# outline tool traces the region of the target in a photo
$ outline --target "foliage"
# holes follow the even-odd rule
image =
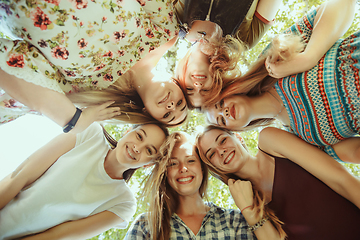
[[[283,0],[283,6],[278,13],[275,22],[267,33],[255,47],[245,53],[245,58],[241,62],[242,65],[246,66],[255,61],[260,53],[276,34],[280,33],[292,25],[310,9],[314,6],[317,6],[323,2],[322,0],[309,0],[305,1],[297,0]],[[212,177],[210,177],[207,201],[211,201],[220,206],[227,208],[236,208],[236,207],[231,197],[227,186],[218,180]],[[207,123],[204,115],[194,110],[189,113],[188,121],[181,126],[171,129],[170,132],[177,131],[182,131],[194,134],[202,129]],[[137,199],[140,199],[141,189],[141,183],[145,174],[152,169],[139,169],[132,178],[129,184],[136,194]],[[250,153],[254,155],[258,151],[257,146],[257,140],[260,129],[257,130],[245,132],[241,134],[248,146]],[[111,229],[96,237],[90,239],[94,240],[101,239],[107,240],[114,239],[122,239],[126,234],[127,229],[119,230],[115,229]],[[104,127],[117,139],[119,139],[131,125],[112,125],[108,124]],[[355,18],[348,32],[344,35],[345,37],[358,30],[358,27],[360,23],[360,13],[357,11]],[[360,166],[355,164],[343,164],[353,174],[360,177]],[[146,211],[146,205],[139,200],[137,210],[134,218],[139,214]],[[275,123],[275,127],[281,127],[281,124]]]

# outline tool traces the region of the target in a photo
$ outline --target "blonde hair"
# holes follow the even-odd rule
[[[116,101],[109,107],[120,107],[121,114],[114,117],[115,123],[147,124],[162,124],[157,120],[150,115],[145,109],[144,103],[134,87],[133,80],[133,73],[130,69],[111,85],[109,87],[99,90],[93,90],[74,93],[67,95],[70,100],[77,105],[86,107],[98,105],[110,101]],[[179,124],[183,123],[186,119],[186,118],[180,123]],[[166,126],[174,126],[169,124]]]
[[[228,35],[225,37],[220,37],[211,36],[210,39],[200,39],[198,44],[201,44],[200,48],[203,53],[209,57],[210,67],[209,65],[209,70],[212,75],[213,81],[209,91],[208,91],[203,95],[204,103],[208,105],[216,102],[216,98],[220,93],[223,87],[227,85],[232,80],[234,75],[240,75],[241,73],[237,65],[240,57],[245,48],[244,44],[238,40]],[[187,90],[185,83],[185,77],[177,79],[180,86],[183,91],[186,98],[188,100]],[[186,71],[187,62],[191,54],[191,49],[180,62],[183,62],[179,65],[185,66],[179,71]],[[195,107],[187,100],[189,109],[194,109]]]
[[[227,174],[223,171],[215,167],[205,155],[200,146],[199,143],[204,134],[212,130],[217,129],[225,132],[231,136],[235,136],[230,130],[224,129],[214,125],[210,125],[205,128],[204,132],[198,135],[196,141],[196,147],[197,147],[200,160],[205,163],[208,167],[210,171],[211,175],[220,180],[227,185],[229,179],[244,180],[234,174]],[[279,233],[281,239],[285,239],[286,235],[285,231],[283,230],[281,226],[283,223],[278,219],[273,210],[268,207],[265,202],[265,197],[263,192],[256,189],[253,187],[254,199],[253,208],[259,216],[267,216],[270,220],[273,225]],[[239,140],[239,144],[242,144]]]
[[[170,238],[171,228],[170,222],[172,214],[175,212],[178,205],[178,193],[168,184],[167,177],[167,167],[173,150],[179,145],[180,133],[176,132],[171,134],[161,148],[162,158],[160,162],[154,168],[151,174],[147,177],[143,193],[149,203],[146,221],[149,223],[151,240],[166,240]],[[203,173],[203,180],[199,189],[199,193],[202,198],[206,197],[206,192],[208,180],[208,170],[207,165],[201,162],[201,165]]]

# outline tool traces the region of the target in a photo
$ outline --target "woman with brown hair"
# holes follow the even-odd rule
[[[208,168],[199,158],[196,152],[194,142],[190,137],[183,133],[173,133],[168,145],[165,157],[161,162],[164,164],[156,166],[147,182],[144,188],[149,201],[149,211],[139,216],[129,230],[125,238],[126,240],[145,239],[161,240],[174,239],[217,239],[254,239],[253,233],[249,231],[249,227],[239,210],[226,209],[219,207],[212,203],[205,203],[203,199],[206,195],[208,176]],[[260,232],[272,227],[268,221]],[[270,234],[262,239],[272,239]],[[274,236],[278,235],[276,231],[273,231]]]
[[[359,132],[358,119],[359,106],[358,101],[359,89],[358,84],[360,64],[359,66],[360,32],[357,32],[342,40],[337,39],[343,35],[353,19],[356,0],[350,0],[344,1],[332,0],[312,10],[286,32],[287,34],[276,37],[272,44],[246,74],[234,80],[234,82],[223,90],[218,99],[218,103],[205,109],[210,122],[231,130],[243,131],[260,126],[267,126],[275,119],[280,120],[288,131],[295,134],[310,143],[320,147],[336,159],[348,162],[359,163],[360,141],[356,136]],[[286,77],[280,74],[293,74]]]
[[[253,216],[257,222],[270,213],[275,214],[283,223],[282,228],[290,239],[314,240],[319,239],[358,239],[360,232],[358,226],[360,222],[360,179],[353,176],[342,165],[320,150],[295,136],[282,130],[274,128],[266,128],[259,134],[259,151],[255,156],[251,156],[243,146],[239,139],[235,137],[233,133],[215,126],[210,126],[198,136],[197,145],[200,157],[208,166],[213,175],[228,184],[236,203],[242,210],[243,214]]]
[[[78,134],[60,134],[26,159],[17,169],[0,181],[0,239],[85,239],[98,235],[112,227],[125,228],[136,210],[136,200],[127,183],[138,168],[147,165],[157,164],[160,160],[159,150],[168,135],[168,130],[162,125],[149,124],[137,126],[125,135],[117,142],[97,123],[94,123],[85,130]]]

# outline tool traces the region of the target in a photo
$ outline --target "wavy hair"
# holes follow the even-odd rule
[[[201,148],[200,149],[199,143],[204,134],[212,130],[217,129],[225,132],[231,136],[235,135],[229,130],[213,125],[210,125],[205,128],[204,132],[198,135],[196,139],[196,146],[198,150],[199,157],[208,167],[210,171],[211,175],[220,180],[227,185],[229,179],[245,180],[234,174],[228,174],[221,170],[215,167],[205,155]],[[254,199],[254,203],[252,209],[255,209],[255,212],[261,216],[268,216],[271,222],[276,229],[279,233],[281,239],[285,239],[286,235],[285,231],[283,230],[281,226],[283,223],[278,219],[273,210],[270,209],[265,203],[265,196],[263,192],[254,188],[253,186]],[[239,144],[245,144],[240,142],[239,142]]]
[[[265,93],[273,88],[278,79],[270,76],[265,66],[266,57],[270,57],[272,63],[289,60],[295,54],[303,51],[305,46],[301,36],[292,34],[280,34],[274,38],[269,48],[264,50],[264,51],[256,62],[252,64],[246,74],[236,78],[227,86],[222,90],[216,101],[235,95],[245,95],[251,97],[258,96]],[[252,121],[241,130],[245,131],[253,129],[257,127],[270,125],[275,119],[273,118],[261,118]]]
[[[179,197],[176,191],[172,189],[167,180],[167,168],[173,149],[178,147],[181,132],[175,132],[170,135],[160,150],[162,154],[162,159],[154,168],[151,174],[147,178],[145,184],[143,195],[147,198],[147,202],[149,203],[146,221],[148,221],[150,229],[150,235],[152,240],[165,240],[170,239],[171,227],[170,222],[172,214],[174,214],[179,203],[178,199]],[[202,198],[206,197],[206,193],[208,181],[208,170],[207,165],[201,162],[201,166],[203,174],[203,180],[199,189],[199,193]]]
[[[210,40],[202,39],[198,40],[199,44],[201,44],[201,51],[209,57],[210,67],[209,65],[209,70],[212,75],[213,81],[209,91],[204,92],[202,95],[204,99],[204,102],[207,106],[216,102],[216,98],[220,93],[224,86],[225,86],[232,81],[235,75],[240,75],[240,71],[237,64],[242,53],[246,49],[243,43],[236,39],[228,35],[225,37],[211,37]],[[179,65],[184,67],[178,70],[186,73],[187,64],[192,51],[191,48],[182,60],[181,58]],[[176,78],[187,100],[189,99],[185,83],[185,79],[184,76]],[[188,105],[189,109],[194,109],[195,107],[189,100]]]

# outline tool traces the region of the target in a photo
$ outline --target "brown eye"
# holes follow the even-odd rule
[[[223,126],[226,126],[225,118],[222,116],[221,117],[221,122]]]
[[[183,100],[179,100],[177,103],[177,106],[180,106],[182,104]]]
[[[171,112],[168,112],[162,117],[165,118],[169,117],[170,113]]]
[[[222,108],[224,104],[224,100],[222,99],[219,104],[220,108]]]

